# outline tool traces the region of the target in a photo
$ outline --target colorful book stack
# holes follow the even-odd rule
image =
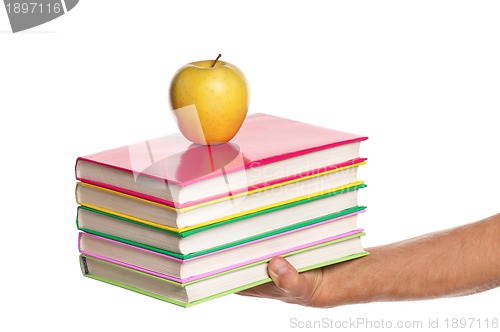
[[[359,156],[360,144],[366,137],[263,114],[248,115],[239,132],[230,143],[210,146],[191,144],[179,133],[78,158],[76,165],[76,198],[78,205],[77,220],[81,268],[85,276],[185,307],[271,281],[267,272],[267,262],[276,255],[286,257],[300,272],[366,255],[361,242],[362,230],[357,227],[357,215],[366,209],[357,203],[357,192],[366,185],[357,178],[357,169],[367,160]]]

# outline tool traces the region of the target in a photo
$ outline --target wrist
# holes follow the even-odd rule
[[[323,268],[323,274],[322,281],[311,300],[311,305],[319,307],[333,307],[342,305],[371,302],[376,301],[382,301],[387,296],[388,286],[381,277],[384,271],[381,271],[383,264],[378,257],[381,255],[379,247],[369,250],[370,254],[366,256],[350,261],[348,261]]]

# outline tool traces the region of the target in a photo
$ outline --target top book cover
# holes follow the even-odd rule
[[[228,199],[234,195],[241,195],[256,189],[319,175],[332,170],[361,162],[366,159],[359,156],[359,144],[368,137],[259,113],[248,115],[236,136],[228,143],[204,146],[192,143],[186,139],[179,133],[156,138],[76,158],[75,175],[77,180],[174,207],[181,208],[215,200]]]

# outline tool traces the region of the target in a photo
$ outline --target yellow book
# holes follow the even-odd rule
[[[251,216],[261,212],[305,203],[333,195],[340,194],[358,188],[363,185],[363,181],[357,181],[356,176],[358,164],[344,169],[322,175],[318,175],[301,181],[297,181],[264,190],[259,190],[229,199],[217,201],[210,204],[204,204],[186,209],[178,209],[162,204],[90,184],[78,182],[76,186],[76,199],[78,204],[145,224],[175,232],[182,232],[232,219]]]

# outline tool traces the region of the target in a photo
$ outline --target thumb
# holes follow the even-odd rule
[[[268,268],[268,272],[274,283],[278,287],[288,296],[298,299],[308,299],[310,295],[311,286],[308,280],[298,273],[296,269],[285,259],[281,257],[274,257],[269,263]]]

